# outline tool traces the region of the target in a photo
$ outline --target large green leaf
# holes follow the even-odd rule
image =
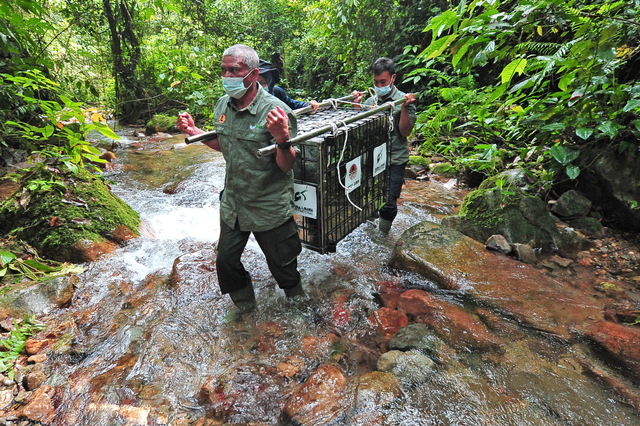
[[[506,66],[500,74],[501,78],[503,84],[511,81],[515,74],[521,75],[523,73],[527,63],[527,60],[523,58],[518,59],[514,60]]]
[[[589,138],[594,132],[594,129],[581,127],[576,129],[576,135],[580,137],[581,139],[585,140]]]
[[[629,100],[623,109],[624,112],[629,112],[627,111],[633,110],[640,107],[640,99],[632,99],[630,100]]]
[[[15,259],[16,259],[16,255],[11,252],[5,251],[0,251],[0,266],[4,267],[5,266]]]

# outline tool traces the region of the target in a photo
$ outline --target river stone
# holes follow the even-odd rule
[[[637,380],[640,380],[640,330],[631,326],[618,324],[607,321],[601,321],[591,325],[586,330],[586,336],[612,357],[616,362],[621,364],[631,371]]]
[[[409,385],[416,385],[425,382],[431,374],[435,366],[434,361],[417,351],[409,351],[407,352],[392,350],[381,355],[377,363],[377,369],[384,372],[388,372],[393,374],[403,383]]]
[[[19,418],[26,418],[33,421],[43,423],[48,425],[52,422],[55,416],[55,408],[53,402],[53,398],[55,394],[55,389],[48,385],[43,385],[31,394],[27,399],[24,404],[15,410],[11,410],[7,413],[7,417],[12,416]]]
[[[43,384],[46,379],[45,374],[41,371],[33,371],[26,375],[23,381],[24,386],[27,390],[32,391],[38,388]]]
[[[530,264],[534,264],[537,262],[537,258],[535,252],[531,246],[527,244],[514,243],[512,246],[513,251],[515,254],[516,258],[522,262]]]
[[[448,345],[458,350],[477,352],[502,352],[503,341],[498,337],[492,334],[482,322],[474,315],[463,310],[459,305],[438,299],[423,290],[414,289],[403,293],[398,302],[398,309],[405,312],[419,322],[423,322],[431,327],[439,337],[446,341]]]
[[[600,221],[593,217],[582,217],[568,221],[570,225],[589,237],[598,238],[604,238],[604,229]]]
[[[505,237],[501,235],[493,235],[486,241],[485,245],[488,249],[496,251],[502,254],[507,255],[511,252],[512,248],[511,246]]]
[[[57,308],[67,306],[71,302],[74,292],[74,286],[79,280],[75,274],[68,276],[61,276],[35,282],[29,282],[19,283],[12,286],[4,286],[3,293],[0,297],[0,306],[4,307],[9,315],[16,318],[20,318],[26,315],[34,315],[38,316],[45,315]]]
[[[374,323],[383,334],[388,335],[394,335],[403,327],[407,326],[408,322],[407,316],[402,312],[384,307],[374,313],[372,318]]]
[[[388,350],[410,351],[415,349],[433,356],[437,356],[437,350],[442,344],[441,340],[435,336],[432,333],[425,324],[419,323],[414,323],[403,328],[394,336],[390,340],[387,345]]]
[[[355,405],[357,411],[376,411],[383,407],[389,407],[396,399],[400,398],[403,394],[399,381],[393,374],[386,372],[374,371],[365,374],[360,377],[358,387],[356,391],[356,398]]]
[[[581,327],[592,318],[601,318],[604,303],[545,275],[531,266],[486,250],[484,245],[450,228],[430,222],[422,222],[406,230],[394,248],[389,264],[392,267],[419,273],[442,288],[461,292],[479,305],[499,310],[525,326],[551,334],[566,340],[573,340],[570,330]]]
[[[284,407],[284,415],[301,426],[324,425],[336,421],[343,416],[347,408],[344,403],[347,380],[343,373],[333,365],[325,364],[318,368],[307,380],[298,391],[294,393]]]
[[[14,398],[14,392],[16,389],[15,383],[12,380],[12,386],[0,390],[0,410],[3,410],[9,406],[12,402]]]
[[[551,208],[552,212],[557,215],[566,218],[586,217],[590,211],[592,203],[589,199],[577,191],[573,190],[569,190],[561,195]]]
[[[588,240],[581,241],[578,235],[569,237],[560,235],[554,219],[544,203],[540,198],[529,195],[515,187],[510,191],[513,195],[505,195],[499,188],[477,190],[470,193],[464,198],[457,220],[447,217],[442,220],[443,225],[451,227],[480,242],[486,242],[493,234],[499,234],[503,236],[511,243],[529,244],[533,247],[549,252],[557,250],[561,255],[572,256],[588,247]]]

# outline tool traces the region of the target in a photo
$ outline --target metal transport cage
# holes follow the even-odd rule
[[[388,165],[390,144],[388,114],[384,112],[366,116],[360,110],[348,109],[330,109],[311,114],[298,116],[298,139],[305,139],[304,135],[324,126],[331,125],[333,130],[303,141],[297,144],[298,154],[294,169],[295,195],[295,219],[299,228],[300,237],[305,247],[323,254],[336,251],[336,244],[369,218],[374,216],[387,199]],[[354,120],[357,115],[364,115],[362,119]],[[346,125],[342,122],[348,119],[352,123]]]

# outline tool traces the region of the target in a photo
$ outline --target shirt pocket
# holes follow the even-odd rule
[[[277,167],[275,160],[275,155],[268,155],[261,158],[256,158],[256,151],[262,148],[267,147],[275,143],[275,141],[271,134],[265,129],[252,129],[246,131],[243,135],[248,152],[247,162],[249,166],[258,170],[271,170],[275,167]]]

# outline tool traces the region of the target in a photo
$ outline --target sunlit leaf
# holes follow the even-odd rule
[[[170,84],[170,88],[171,86],[172,88],[181,83],[181,80],[178,80],[173,82]]]
[[[632,99],[627,102],[622,111],[627,112],[640,107],[640,99]]]
[[[541,26],[537,26],[537,31],[538,35],[542,36],[543,34],[543,28]]]
[[[57,271],[61,269],[60,267],[56,268],[53,268],[45,264],[36,261],[32,259],[26,259],[25,258],[24,263],[33,268],[39,270],[43,272],[53,272]]]
[[[11,252],[5,251],[0,251],[0,266],[5,266],[15,259],[16,259],[16,255]]]
[[[500,74],[501,78],[503,84],[511,81],[515,74],[521,75],[523,73],[527,63],[527,59],[521,58],[513,61],[506,66]]]
[[[581,139],[585,140],[589,138],[594,132],[594,129],[581,127],[576,129],[576,135],[580,137]]]

